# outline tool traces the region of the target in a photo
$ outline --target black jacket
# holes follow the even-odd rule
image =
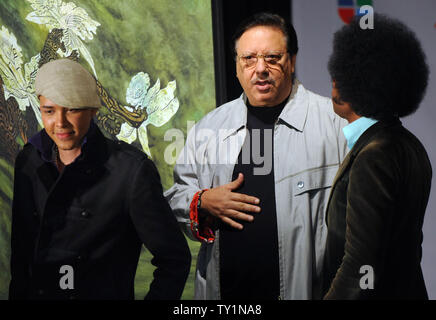
[[[163,196],[159,174],[152,161],[142,152],[123,142],[115,142],[105,138],[94,124],[92,134],[88,133],[81,155],[59,174],[54,164],[49,161],[53,142],[43,130],[33,139],[39,147],[27,143],[16,159],[14,189],[11,244],[11,268],[10,299],[133,299],[135,274],[142,244],[153,254],[152,264],[156,266],[153,279],[146,299],[180,299],[189,272],[191,259],[189,249],[169,206]],[[74,289],[62,290],[59,285],[62,275],[60,269],[62,265],[72,266],[74,273]]]
[[[422,253],[422,228],[424,215],[430,192],[432,171],[426,151],[417,138],[402,126],[399,120],[388,122],[378,122],[363,133],[345,159],[337,174],[332,188],[327,211],[328,233],[324,269],[324,289],[326,293],[325,299],[428,299],[420,264]],[[373,273],[373,289],[367,288],[370,283],[370,270],[363,266],[371,266]]]

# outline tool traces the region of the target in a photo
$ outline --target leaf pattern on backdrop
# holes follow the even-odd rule
[[[30,4],[34,11],[28,14],[26,20],[48,27],[50,33],[52,29],[63,29],[63,35],[62,41],[65,46],[65,52],[59,49],[58,54],[62,57],[67,57],[71,55],[74,50],[78,50],[82,56],[89,64],[96,78],[97,75],[91,54],[86,47],[83,41],[88,40],[92,40],[100,23],[90,18],[87,13],[83,8],[77,7],[73,2],[65,3],[60,0],[27,0]]]
[[[116,98],[112,97],[98,80],[93,58],[86,46],[86,42],[93,40],[100,23],[92,19],[85,10],[71,2],[66,3],[61,0],[27,0],[33,10],[26,16],[27,20],[47,27],[49,31],[43,50],[26,63],[23,62],[22,50],[18,44],[15,35],[2,25],[0,33],[0,74],[4,83],[3,88],[5,101],[11,97],[16,100],[19,110],[24,112],[30,105],[41,128],[42,124],[39,108],[39,102],[35,94],[34,81],[38,67],[50,60],[65,57],[76,60],[81,56],[89,65],[96,78],[98,90],[103,106],[97,116],[97,120],[106,132],[127,143],[133,143],[138,140],[143,151],[151,157],[148,139],[147,126],[150,124],[156,127],[160,127],[169,121],[176,113],[179,107],[179,101],[175,95],[176,81],[170,81],[162,90],[159,78],[151,87],[150,76],[144,72],[137,73],[131,80],[126,92],[126,101],[129,105],[124,107]]]
[[[154,126],[159,127],[168,122],[175,114],[178,110],[179,106],[179,102],[174,93],[176,89],[176,82],[175,80],[168,83],[167,87],[160,89],[160,82],[159,78],[154,85],[150,88],[150,78],[147,73],[141,72],[132,78],[126,92],[126,101],[133,107],[132,111],[142,112],[146,109],[147,117],[137,129],[125,122],[122,124],[120,132],[117,136],[118,139],[126,142],[131,143],[139,137],[140,144],[145,153],[151,157],[151,153],[148,144],[147,127],[150,123]]]
[[[31,58],[30,62],[23,64],[22,48],[17,44],[17,40],[13,33],[10,33],[6,27],[2,26],[0,32],[0,74],[2,78],[5,98],[6,101],[10,96],[15,98],[21,111],[25,111],[28,106],[31,106],[38,122],[42,126],[41,116],[39,109],[39,103],[37,97],[35,96],[34,81],[38,68],[39,54]]]

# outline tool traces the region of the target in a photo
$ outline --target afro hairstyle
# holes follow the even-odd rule
[[[425,93],[428,81],[429,71],[425,56],[420,43],[416,36],[406,25],[399,21],[380,14],[374,14],[374,29],[362,29],[359,23],[360,17],[355,17],[351,23],[343,27],[335,33],[333,43],[333,51],[328,63],[328,70],[342,101],[349,103],[353,111],[358,115],[380,120],[409,115],[416,111]]]

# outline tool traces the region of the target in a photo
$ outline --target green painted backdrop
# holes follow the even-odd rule
[[[159,127],[148,125],[148,144],[151,155],[159,170],[164,190],[172,185],[172,164],[165,163],[163,153],[170,142],[165,142],[163,138],[165,131],[171,128],[180,128],[186,136],[187,121],[197,121],[204,115],[215,107],[212,30],[210,0],[185,0],[181,1],[163,0],[128,0],[124,1],[102,0],[75,0],[63,2],[59,0],[1,0],[0,5],[0,28],[6,28],[16,39],[16,43],[21,49],[23,64],[42,51],[49,32],[47,25],[36,23],[25,18],[35,9],[30,4],[65,6],[69,3],[83,9],[90,19],[99,23],[92,39],[80,39],[90,55],[99,81],[112,98],[121,106],[129,106],[126,91],[133,77],[141,72],[148,73],[150,80],[150,89],[159,78],[161,88],[165,88],[170,82],[175,80],[176,86],[174,93],[179,105],[177,112],[163,125]],[[2,89],[0,100],[0,299],[6,299],[8,293],[9,273],[11,202],[13,191],[13,167],[15,155],[30,136],[40,129],[34,112],[28,104],[21,102],[21,109],[14,96],[7,97]],[[147,292],[154,268],[150,263],[151,256],[144,249],[138,267],[135,289],[137,298],[141,299]],[[183,299],[193,298],[193,273],[198,247],[197,243],[189,242],[193,257],[192,270],[186,286]],[[80,52],[79,61],[92,72],[89,61]],[[116,134],[106,131],[105,135],[116,139]],[[141,145],[137,139],[133,144],[140,149]],[[5,74],[0,73],[4,82]],[[28,94],[33,89],[26,88]],[[105,109],[107,115],[111,110]]]

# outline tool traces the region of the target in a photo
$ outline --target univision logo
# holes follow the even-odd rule
[[[362,15],[365,13],[359,13],[360,6],[361,7],[367,5],[372,6],[372,0],[338,0],[338,10],[339,16],[344,23],[349,24],[355,15]]]

